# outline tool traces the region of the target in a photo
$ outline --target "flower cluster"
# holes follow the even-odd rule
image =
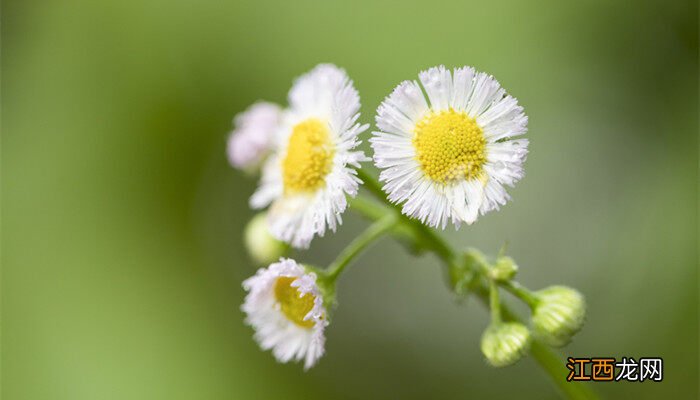
[[[497,287],[512,291],[533,307],[532,327],[534,336],[556,347],[565,344],[581,327],[584,315],[583,296],[570,289],[555,287],[532,294],[512,280],[517,269],[513,260],[503,255],[490,264],[481,256],[456,253],[432,229],[474,223],[478,217],[505,205],[511,199],[506,190],[523,178],[529,140],[521,138],[526,133],[528,119],[515,97],[510,96],[491,75],[466,67],[450,70],[440,66],[418,73],[418,79],[401,82],[376,110],[376,129],[369,140],[373,153],[371,160],[359,148],[361,135],[370,125],[360,123],[360,96],[344,69],[323,63],[295,80],[289,92],[286,106],[259,101],[235,118],[227,149],[231,165],[252,174],[260,173],[259,185],[249,200],[252,208],[262,210],[247,226],[244,238],[252,260],[264,267],[242,284],[248,293],[242,308],[260,346],[272,352],[279,362],[303,361],[306,369],[314,365],[324,353],[324,332],[336,303],[334,283],[352,259],[380,235],[389,234],[410,242],[412,247],[434,252],[447,265],[456,293],[490,295],[493,319],[482,339],[482,352],[493,366],[513,364],[527,351],[531,331],[516,320],[503,321]],[[342,223],[342,215],[349,206],[376,222],[352,242],[326,270],[284,258],[291,249],[306,250],[314,238],[336,230]],[[363,183],[384,205],[356,197]],[[380,170],[379,183],[360,166],[370,160]]]

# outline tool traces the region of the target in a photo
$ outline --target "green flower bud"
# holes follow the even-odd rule
[[[481,341],[481,349],[488,362],[495,367],[502,367],[510,365],[521,359],[527,351],[530,341],[530,332],[523,324],[515,322],[508,322],[504,323],[495,323],[488,327],[482,336]]]
[[[495,264],[491,270],[490,269],[491,278],[497,281],[507,281],[512,279],[516,275],[518,268],[514,261],[511,257],[504,256],[498,258]]]
[[[247,224],[244,235],[244,239],[247,250],[251,258],[256,264],[263,265],[269,264],[276,261],[282,256],[286,254],[289,248],[287,244],[274,238],[270,233],[266,219],[265,213],[259,213]]]
[[[551,346],[560,347],[569,343],[571,339],[582,327],[585,319],[585,301],[583,296],[576,290],[563,286],[552,286],[536,292],[537,303],[533,310],[532,319],[532,324],[534,332],[538,337]]]

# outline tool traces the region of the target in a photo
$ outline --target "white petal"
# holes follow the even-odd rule
[[[450,220],[457,228],[462,223],[472,224],[479,215],[498,208],[510,199],[503,185],[512,186],[524,176],[523,164],[526,158],[528,143],[525,139],[510,140],[527,132],[527,117],[515,98],[508,96],[493,77],[484,73],[478,73],[471,67],[456,68],[452,74],[441,65],[420,73],[419,77],[430,102],[430,109],[425,109],[425,99],[419,99],[417,83],[404,80],[378,108],[377,125],[381,131],[374,132],[370,142],[374,151],[373,159],[377,167],[381,169],[380,179],[384,184],[383,188],[391,202],[402,204],[402,212],[432,227],[444,227]],[[482,167],[483,176],[475,179],[443,183],[434,181],[424,174],[416,158],[416,151],[412,141],[416,124],[430,112],[450,109],[465,112],[476,121],[483,131],[486,142],[486,159]]]
[[[432,111],[433,110],[445,110],[449,108],[452,97],[452,79],[449,70],[446,70],[444,66],[440,65],[421,72],[419,75],[420,80],[428,95]]]
[[[253,207],[263,207],[271,203],[268,219],[272,235],[298,248],[307,248],[314,236],[323,236],[327,229],[334,231],[342,221],[341,216],[347,206],[346,195],[356,196],[360,182],[354,169],[360,167],[360,162],[368,160],[364,153],[355,149],[360,143],[358,136],[369,127],[358,123],[360,103],[358,94],[344,70],[329,64],[322,64],[297,79],[289,94],[290,110],[284,115],[284,126],[278,133],[279,145],[275,154],[265,166],[259,187],[250,202]],[[323,186],[311,193],[285,194],[281,162],[286,157],[288,140],[295,125],[309,118],[319,119],[328,123],[332,142],[335,148],[331,170],[324,178]]]
[[[305,369],[313,366],[324,353],[325,338],[324,331],[327,324],[327,312],[323,304],[323,298],[320,290],[316,284],[316,275],[305,272],[304,268],[291,259],[282,259],[277,263],[273,263],[267,268],[262,268],[252,277],[243,282],[243,287],[248,293],[241,308],[246,314],[246,323],[255,329],[255,338],[264,350],[272,350],[273,354],[278,361],[283,362],[304,360]],[[276,281],[279,277],[291,277],[296,278],[291,285],[297,288],[301,297],[310,292],[314,297],[314,306],[306,317],[315,323],[310,328],[302,327],[291,321],[282,313],[274,295],[274,288]]]
[[[458,111],[465,111],[469,99],[473,90],[475,73],[474,69],[470,67],[464,67],[454,69],[453,90],[451,102],[451,107]]]

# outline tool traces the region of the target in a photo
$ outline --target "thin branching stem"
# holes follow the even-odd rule
[[[402,214],[399,206],[389,203],[379,183],[364,170],[360,169],[357,174],[364,183],[364,187],[372,193],[378,200],[382,201],[385,205],[379,205],[370,201],[358,198],[351,203],[351,207],[367,218],[374,220],[391,212],[395,213],[398,221],[396,226],[397,230],[408,227],[412,233],[406,234],[404,230],[404,237],[413,237],[421,247],[430,251],[440,258],[449,269],[455,267],[460,260],[456,253],[452,248],[438,233],[421,223]],[[588,386],[580,382],[567,382],[566,377],[568,373],[562,358],[549,347],[537,339],[533,339],[530,349],[530,353],[542,369],[563,395],[570,399],[582,400],[597,399],[598,397]],[[523,300],[532,307],[536,301],[535,295],[520,285],[502,284],[504,288]],[[491,290],[485,280],[479,279],[472,292],[488,307],[491,302],[491,294],[496,290]],[[499,318],[510,321],[522,321],[506,305],[501,303],[498,308],[500,312]],[[480,267],[477,273],[484,274],[484,270]]]
[[[392,229],[397,222],[396,216],[390,213],[380,218],[357,237],[343,250],[332,264],[327,268],[326,277],[332,284],[344,270],[349,263],[360,253],[378,238]]]

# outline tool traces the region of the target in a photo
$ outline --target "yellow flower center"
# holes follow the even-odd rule
[[[297,325],[306,328],[310,328],[314,326],[314,320],[304,320],[304,317],[311,311],[314,306],[315,296],[309,293],[307,293],[300,297],[300,290],[290,285],[298,278],[294,277],[280,277],[276,280],[274,289],[275,297],[280,306],[281,310],[286,317]]]
[[[325,184],[325,178],[331,170],[335,151],[327,124],[315,118],[311,118],[295,125],[289,140],[286,156],[282,162],[284,193],[312,192]]]
[[[424,117],[416,126],[413,141],[417,154],[417,159],[424,173],[434,181],[445,184],[462,179],[468,180],[480,176],[485,159],[485,146],[486,142],[482,130],[473,118],[469,117],[466,113],[451,109],[446,111],[432,112]]]

